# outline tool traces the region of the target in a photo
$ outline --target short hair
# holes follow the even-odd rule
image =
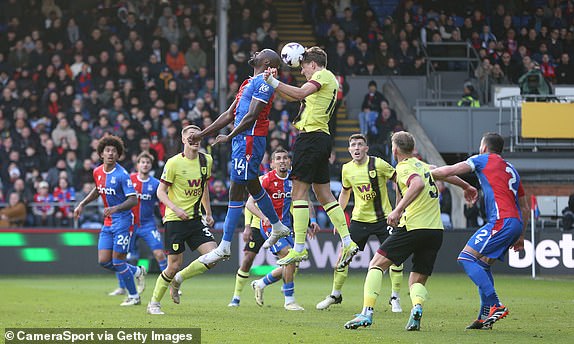
[[[183,130],[181,132],[182,136],[186,132],[191,129],[195,129],[199,131],[201,131],[201,128],[196,125],[191,124],[189,125],[188,125],[181,129]]]
[[[499,154],[501,154],[503,150],[504,146],[504,138],[500,135],[497,133],[492,132],[488,132],[484,134],[482,138],[489,152]]]
[[[315,46],[308,48],[303,55],[302,63],[307,63],[314,62],[318,65],[322,67],[326,67],[327,65],[327,55],[325,51],[319,47]]]
[[[275,158],[276,154],[280,153],[284,153],[288,155],[289,157],[289,152],[285,149],[282,147],[278,147],[272,152],[271,157],[272,162]]]
[[[368,144],[367,137],[366,139],[365,135],[358,133],[354,134],[352,134],[349,138],[349,143],[353,140],[362,140],[366,143],[364,144]]]
[[[145,158],[149,159],[153,164],[154,160],[154,157],[150,154],[147,152],[142,152],[136,157],[136,161],[139,163],[140,160]]]
[[[123,155],[124,151],[124,144],[121,138],[117,136],[112,135],[108,136],[107,136],[100,139],[97,146],[97,152],[100,157],[104,150],[106,146],[111,146],[115,147],[120,157]]]
[[[410,154],[413,152],[415,145],[415,141],[414,137],[409,133],[404,131],[401,131],[394,133],[392,137],[392,141],[395,145],[402,153],[406,154]]]

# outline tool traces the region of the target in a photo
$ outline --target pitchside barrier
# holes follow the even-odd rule
[[[97,264],[97,250],[98,230],[77,230],[38,228],[32,229],[0,229],[0,275],[53,274],[81,274],[108,273]],[[509,251],[504,262],[495,264],[494,270],[499,273],[530,275],[532,271],[532,261],[536,261],[535,270],[540,275],[571,275],[574,271],[574,239],[571,233],[543,230],[536,232],[536,243],[534,247],[530,239],[530,232],[526,234],[525,250],[520,253]],[[303,273],[331,272],[337,261],[339,237],[331,232],[319,232],[316,239],[307,241],[309,260],[301,263],[300,268]],[[473,231],[445,231],[443,244],[434,267],[436,273],[454,273],[462,271],[455,260]],[[240,233],[236,233],[232,249],[233,254],[230,260],[220,264],[209,273],[221,273],[234,274],[239,266],[244,245]],[[371,240],[351,264],[351,268],[365,272],[370,259],[379,247],[378,240]],[[254,265],[254,273],[269,271],[276,262],[275,255],[263,249],[256,258]],[[140,240],[138,244],[140,248],[140,257],[136,259],[138,265],[147,265],[153,273],[159,270],[144,242]],[[185,261],[188,262],[197,257],[197,253],[185,252]],[[216,232],[215,237],[218,242],[222,234]],[[407,272],[410,268],[410,261],[405,264]]]

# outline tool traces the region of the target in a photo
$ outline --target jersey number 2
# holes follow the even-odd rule
[[[513,185],[516,181],[517,180],[516,175],[514,171],[511,167],[507,166],[505,170],[507,172],[511,175],[511,177],[508,182],[508,186],[509,188],[514,194],[515,195],[517,194],[517,190],[515,189]]]

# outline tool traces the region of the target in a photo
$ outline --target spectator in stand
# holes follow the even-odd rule
[[[370,80],[368,84],[368,93],[364,96],[361,108],[364,109],[368,108],[369,109],[376,112],[380,112],[381,109],[380,106],[381,101],[386,100],[383,94],[377,90],[377,84],[374,80]]]
[[[540,65],[540,69],[545,79],[552,83],[556,82],[556,76],[554,64],[550,61],[550,56],[546,53],[542,55],[542,62]]]
[[[574,67],[570,61],[570,56],[566,53],[562,53],[560,59],[560,64],[556,67],[555,71],[556,77],[556,84],[574,84]]]
[[[59,119],[57,127],[52,131],[52,136],[51,134],[52,139],[57,147],[61,147],[64,142],[66,142],[71,145],[77,146],[77,142],[76,133],[73,128],[70,127],[67,119],[64,115]]]
[[[34,204],[31,208],[34,215],[34,222],[36,226],[47,226],[49,227],[54,225],[54,218],[53,216],[55,212],[54,201],[55,203],[54,197],[49,192],[49,185],[47,181],[42,181],[38,183],[37,192],[34,196]]]
[[[73,222],[72,217],[73,219],[72,202],[76,201],[75,194],[75,189],[71,186],[66,178],[59,178],[58,182],[58,186],[54,188],[53,197],[55,202],[59,203],[57,207],[54,215],[55,219],[55,225],[62,227],[68,227],[72,226]]]
[[[480,107],[480,102],[477,94],[474,87],[471,82],[465,82],[464,86],[463,87],[463,94],[461,98],[457,103],[457,106],[462,107]]]
[[[26,206],[21,200],[19,194],[16,192],[11,192],[8,196],[8,202],[7,206],[0,210],[0,228],[11,227],[22,227],[25,223],[27,211]]]
[[[166,64],[176,75],[180,73],[184,65],[186,65],[186,61],[183,54],[179,50],[177,44],[172,43],[166,56]]]

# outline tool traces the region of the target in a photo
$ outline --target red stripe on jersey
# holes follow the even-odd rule
[[[318,82],[314,80],[310,80],[307,82],[313,85],[317,88],[317,92],[321,87],[321,84]]]
[[[417,176],[419,175],[415,173],[415,174],[410,175],[406,182],[406,186],[409,187],[410,185],[410,183],[413,177],[414,178],[416,176]]]
[[[245,151],[246,161],[249,162],[252,156],[253,152],[253,136],[245,136],[246,138],[246,149]]]
[[[133,184],[134,188],[136,192],[137,200],[137,205],[132,208],[132,212],[134,216],[134,224],[139,225],[140,225],[141,211],[141,198],[138,196],[142,194],[143,188],[143,182],[139,181],[137,177],[138,175],[137,173],[133,173],[129,176]]]
[[[106,188],[106,180],[107,176],[103,169],[104,165],[100,165],[94,172],[94,180],[96,184],[96,187],[100,190],[102,190]],[[104,208],[108,208],[109,204],[108,203],[106,194],[103,192],[99,192],[103,202]],[[112,224],[112,220],[111,216],[108,216],[104,218],[104,226],[111,226]]]

